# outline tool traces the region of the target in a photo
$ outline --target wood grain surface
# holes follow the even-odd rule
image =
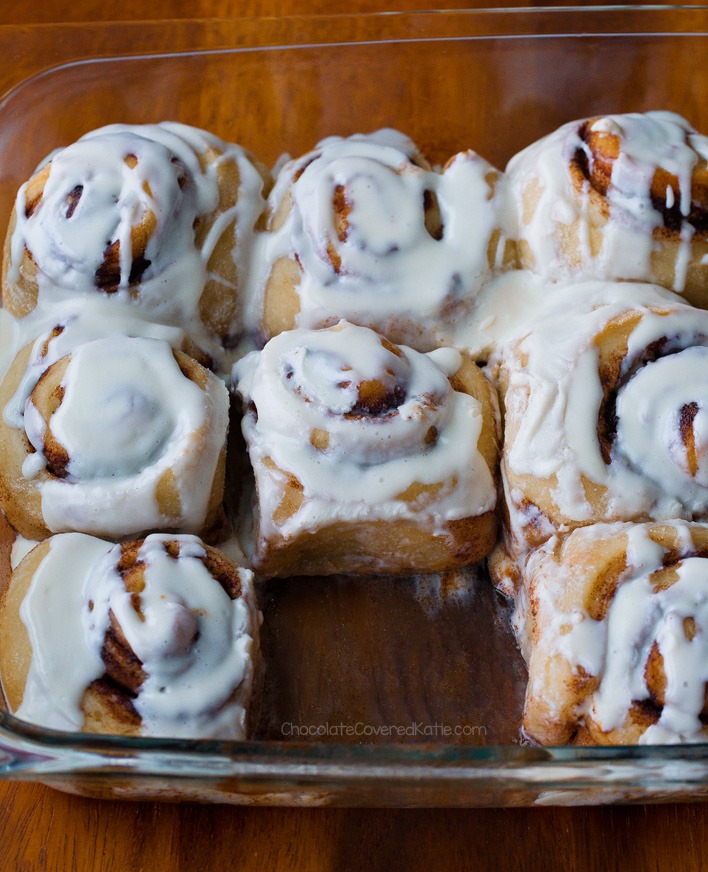
[[[491,869],[702,870],[708,846],[705,806],[673,805],[570,809],[444,810],[247,809],[238,807],[97,801],[68,796],[37,784],[4,782],[0,786],[0,872],[35,870],[87,870],[145,872],[236,869],[243,870],[427,870]],[[9,24],[256,15],[343,11],[337,0],[145,0],[45,0],[41,3],[0,5],[0,24]],[[383,8],[380,0],[350,0],[345,11],[370,11]],[[428,0],[393,0],[385,8],[429,8]],[[453,9],[471,5],[463,0],[450,0],[442,5]],[[511,0],[489,5],[518,5]]]
[[[447,810],[247,809],[218,806],[104,802],[65,796],[40,785],[6,784],[0,789],[3,811],[0,821],[0,869],[19,872],[34,870],[99,870],[103,872],[199,872],[234,868],[240,871],[285,870],[395,872],[399,870],[517,870],[596,870],[624,872],[659,870],[702,870],[708,845],[708,830],[702,805],[559,809]]]
[[[70,22],[91,21],[156,20],[168,18],[211,18],[280,16],[284,15],[360,13],[397,10],[460,9],[483,7],[507,7],[584,6],[601,5],[595,0],[502,0],[487,1],[481,0],[387,0],[349,0],[345,5],[338,0],[151,0],[74,0],[70,3],[59,0],[37,0],[23,4],[7,3],[0,4],[0,24]],[[700,5],[692,0],[684,0],[683,5]],[[641,3],[628,0],[628,6]]]

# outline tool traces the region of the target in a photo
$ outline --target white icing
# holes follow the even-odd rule
[[[706,138],[695,132],[684,118],[669,112],[605,116],[593,123],[592,131],[616,134],[621,142],[619,155],[613,162],[610,186],[608,190],[609,218],[602,230],[602,246],[594,257],[589,246],[589,207],[590,186],[586,183],[579,194],[575,189],[568,169],[577,152],[583,152],[592,166],[593,154],[578,134],[582,122],[572,122],[523,150],[508,163],[507,174],[519,208],[518,238],[526,243],[534,259],[534,269],[550,279],[577,277],[653,281],[651,257],[655,247],[653,231],[663,226],[663,216],[651,201],[650,188],[656,169],[661,168],[678,179],[680,212],[683,217],[673,290],[684,291],[687,267],[690,260],[693,229],[687,220],[691,210],[691,174],[697,162],[706,157]],[[574,222],[578,222],[580,242],[578,263],[570,263],[561,251],[561,242]],[[523,196],[533,182],[539,193],[539,200],[531,216],[523,216]],[[674,206],[674,192],[667,189],[667,207]]]
[[[556,308],[550,307],[505,362],[507,419],[519,425],[513,437],[507,428],[506,467],[513,474],[558,479],[552,495],[559,512],[575,523],[631,519],[691,517],[704,513],[708,504],[705,420],[702,375],[708,342],[708,313],[677,303],[671,295],[650,286],[635,284],[620,289],[611,284],[588,283],[559,289]],[[642,316],[630,335],[617,396],[617,431],[609,465],[603,459],[597,434],[598,415],[602,394],[595,338],[612,319],[634,311]],[[685,405],[695,402],[699,408],[692,424],[699,463],[696,476],[690,473],[682,446],[677,441],[679,416]],[[607,488],[606,503],[600,515],[588,505],[581,477]],[[666,338],[659,360],[644,362],[640,358],[647,347]]]
[[[81,728],[84,718],[81,708],[82,697],[89,684],[105,672],[99,653],[86,648],[83,626],[83,587],[98,562],[112,551],[112,544],[80,533],[72,533],[52,538],[49,552],[36,571],[19,613],[29,635],[32,657],[22,702],[16,713],[20,718],[45,727],[75,731]]]
[[[453,377],[458,371],[462,364],[462,355],[456,348],[439,348],[427,353],[428,358],[449,378]]]
[[[646,366],[634,376],[619,394],[617,403],[618,427],[617,437],[619,450],[635,468],[647,470],[666,493],[685,500],[688,494],[693,501],[701,505],[708,499],[708,388],[708,348],[699,345],[658,360]],[[681,410],[695,402],[699,406],[691,428],[694,434],[697,469],[694,476],[689,469],[686,446],[680,439],[679,421]]]
[[[16,534],[12,547],[10,564],[13,571],[24,558],[38,543],[35,541],[27,539],[18,534]]]
[[[19,322],[18,333],[24,339],[26,333],[25,322],[32,322],[36,337],[26,371],[14,396],[3,411],[4,420],[10,426],[23,427],[24,407],[39,378],[48,367],[83,343],[110,336],[144,337],[164,340],[174,348],[181,348],[185,338],[184,332],[178,328],[152,323],[138,317],[135,311],[116,307],[106,300],[89,298],[84,300],[76,300],[42,309],[44,316],[41,320],[30,317]],[[14,351],[21,347],[17,337],[12,344]]]
[[[144,587],[139,596],[140,615],[136,610],[135,597],[126,591],[116,567],[121,548],[81,534],[71,533],[52,538],[49,552],[35,574],[21,612],[32,642],[32,659],[23,702],[17,714],[28,721],[60,729],[79,730],[83,724],[82,697],[89,683],[105,674],[101,653],[112,613],[146,674],[133,703],[141,719],[141,733],[151,736],[234,739],[245,739],[247,707],[250,697],[258,622],[250,570],[237,569],[243,595],[232,601],[201,561],[206,552],[200,540],[192,536],[152,535],[146,538],[138,553],[138,561],[144,564]],[[164,541],[177,541],[181,549],[177,560],[165,552]]]
[[[140,594],[140,615],[135,609],[131,595],[125,589],[112,561],[107,571],[95,574],[84,589],[84,599],[95,603],[92,612],[84,611],[88,647],[95,652],[100,651],[112,611],[129,645],[141,662],[146,676],[133,703],[142,720],[142,731],[144,735],[184,737],[206,736],[225,739],[244,739],[246,734],[246,710],[242,704],[231,702],[234,692],[246,677],[251,678],[253,638],[253,605],[241,597],[233,600],[211,576],[201,559],[207,553],[197,537],[179,536],[180,552],[177,561],[167,554],[162,543],[175,538],[167,535],[152,535],[146,538],[138,553],[138,560],[144,564],[145,587]],[[238,570],[242,585],[248,589],[253,575],[247,570]]]
[[[534,648],[543,653],[538,663],[546,663],[560,653],[572,666],[600,679],[598,690],[589,694],[577,711],[577,718],[590,717],[605,731],[623,728],[633,703],[651,698],[646,678],[647,661],[655,645],[661,655],[666,682],[665,699],[658,721],[641,734],[640,744],[706,741],[706,729],[700,719],[705,703],[705,693],[708,682],[708,559],[696,557],[689,523],[672,521],[681,558],[672,562],[666,571],[676,573],[677,579],[664,590],[654,589],[652,574],[663,569],[666,550],[649,536],[650,524],[599,524],[572,534],[583,539],[585,548],[620,535],[627,537],[626,566],[602,620],[592,619],[576,596],[572,605],[561,605],[578,568],[557,561],[557,542],[550,541],[530,557],[525,571],[534,584],[524,586],[517,601],[514,622],[527,663],[534,657]],[[563,687],[548,687],[545,669],[531,669],[529,693],[543,696],[543,704],[554,717],[568,717],[561,713],[565,700]],[[693,635],[690,641],[683,625],[686,618],[693,619]],[[530,590],[535,602],[532,623],[529,619]]]
[[[401,346],[399,356],[387,349],[374,331],[342,322],[337,327],[319,331],[294,330],[277,336],[263,350],[244,359],[234,367],[234,384],[247,406],[252,403],[256,411],[248,411],[242,424],[254,468],[262,471],[265,458],[270,458],[283,473],[268,471],[258,477],[262,536],[274,532],[286,537],[301,529],[313,529],[339,519],[416,518],[438,528],[450,520],[479,515],[495,506],[495,489],[492,475],[476,446],[483,422],[480,402],[451,388],[445,373],[433,362],[443,357],[436,351],[431,357]],[[289,472],[303,484],[303,505],[293,516],[275,528],[271,516],[279,501],[280,479]],[[373,380],[383,380],[391,397],[386,413],[367,414],[357,406],[360,384]],[[445,483],[441,494],[429,505],[418,509],[399,497],[414,481],[426,485]],[[310,438],[314,429],[329,434],[325,450],[314,448]],[[459,363],[459,355],[445,353],[445,364]]]
[[[493,230],[502,228],[492,268],[501,266],[511,211],[505,179],[478,155],[468,151],[454,156],[442,173],[423,169],[411,161],[417,153],[411,140],[396,131],[384,130],[368,135],[324,139],[312,152],[282,168],[268,203],[274,215],[287,196],[293,199],[290,211],[282,227],[261,237],[263,272],[256,284],[261,289],[272,265],[280,258],[296,259],[303,273],[297,289],[300,305],[297,326],[315,327],[333,323],[341,317],[387,332],[387,328],[406,326],[406,341],[424,350],[449,342],[452,325],[461,312],[469,310],[482,281],[491,273],[486,254]],[[442,237],[436,240],[425,227],[424,199],[433,194],[438,201],[443,226]],[[332,203],[338,189],[344,192],[348,210],[346,231],[338,232]],[[496,179],[493,193],[487,178],[492,173]]]
[[[195,531],[204,523],[218,458],[225,441],[228,422],[228,394],[222,383],[211,375],[204,391],[182,374],[168,343],[157,339],[110,336],[75,347],[62,381],[63,400],[49,422],[54,437],[70,456],[66,478],[49,477],[39,482],[44,521],[52,532],[79,529],[89,533],[110,530],[115,537],[161,527]],[[172,469],[182,508],[178,517],[166,517],[157,505],[156,486],[162,475]],[[43,456],[45,427],[30,398],[25,407],[24,428],[39,458]],[[38,461],[27,472],[35,472]],[[101,426],[97,439],[97,421]]]
[[[144,126],[113,125],[88,133],[77,142],[50,155],[51,166],[42,197],[30,217],[25,214],[26,185],[19,190],[16,205],[17,226],[12,239],[8,280],[17,281],[20,259],[26,246],[38,266],[37,278],[40,302],[96,294],[96,272],[101,267],[106,246],[118,242],[120,246],[120,275],[117,290],[109,295],[112,303],[134,307],[150,319],[183,326],[206,343],[198,312],[199,299],[207,278],[207,262],[220,235],[235,218],[240,240],[234,255],[238,266],[246,271],[245,252],[249,248],[253,225],[263,209],[261,177],[244,150],[204,131],[171,122]],[[195,244],[194,221],[211,219],[219,203],[219,168],[227,160],[236,162],[240,178],[238,199],[215,220],[200,249]],[[131,231],[142,220],[152,231],[144,256],[149,263],[137,284],[129,278],[133,261]],[[212,149],[214,159],[203,167],[198,157]],[[82,191],[72,212],[69,208],[72,192]],[[133,167],[125,159],[131,155],[138,159]]]
[[[624,533],[626,537],[626,562],[628,569],[635,575],[646,575],[662,565],[665,549],[648,535],[649,527],[643,523],[639,525],[618,525],[617,529]],[[689,524],[679,522],[675,522],[671,525],[678,535],[679,541],[684,549],[682,553],[687,554],[691,553],[694,548]]]
[[[605,628],[602,623],[592,619],[580,609],[570,614],[563,616],[563,627],[570,627],[570,632],[560,635],[557,646],[557,650],[564,654],[576,667],[580,667],[589,675],[596,675],[601,672],[603,665],[603,644],[605,640]]]
[[[535,322],[542,316],[546,306],[557,302],[556,293],[563,294],[560,288],[550,293],[547,281],[527,270],[511,270],[487,282],[480,290],[474,308],[469,316],[460,318],[456,323],[454,345],[465,349],[476,359],[493,360],[511,343],[530,330]]]
[[[649,697],[644,672],[652,646],[656,645],[662,657],[666,682],[665,701],[659,721],[639,738],[642,744],[688,741],[705,741],[706,736],[699,716],[704,707],[705,689],[708,678],[708,560],[691,556],[677,566],[678,581],[665,590],[655,591],[648,576],[642,575],[623,582],[614,597],[607,616],[606,663],[599,691],[594,695],[592,714],[605,731],[621,726],[633,700],[641,701]],[[687,618],[694,619],[696,631],[691,641],[686,637],[683,621]]]

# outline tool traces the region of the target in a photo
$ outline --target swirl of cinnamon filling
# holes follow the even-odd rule
[[[685,496],[687,488],[699,501],[706,501],[708,493],[708,372],[708,348],[701,346],[676,350],[643,366],[625,380],[615,399],[616,419],[616,448],[634,467],[646,470],[665,492],[678,497]]]
[[[708,307],[708,176],[708,139],[694,130],[686,120],[670,112],[650,112],[592,118],[567,124],[514,157],[507,169],[518,203],[521,223],[519,248],[521,264],[555,280],[572,276],[650,281],[686,295],[693,304]]]
[[[14,639],[15,660],[9,659],[7,646],[0,646],[0,664],[11,707],[19,717],[45,726],[89,732],[245,739],[258,647],[258,617],[250,572],[239,568],[195,536],[158,534],[116,545],[81,534],[71,533],[54,536],[30,552],[14,573],[0,609],[0,624]]]
[[[200,324],[223,340],[235,331],[242,245],[235,251],[237,238],[248,234],[263,207],[264,172],[241,147],[225,143],[204,131],[168,122],[141,126],[115,125],[94,131],[54,154],[19,191],[6,243],[3,277],[3,302],[13,315],[23,318],[40,302],[95,294],[137,304],[144,315],[163,322],[188,325],[198,334]]]
[[[431,362],[425,365],[410,353],[365,328],[359,329],[344,323],[316,334],[303,331],[283,334],[271,341],[260,362],[261,381],[251,399],[257,408],[259,428],[285,440],[301,427],[305,415],[310,428],[309,443],[317,451],[324,451],[328,458],[353,461],[365,465],[381,463],[389,459],[422,451],[435,444],[450,415],[452,389],[445,374]]]
[[[684,118],[667,112],[650,112],[643,115],[637,114],[591,118],[581,124],[578,133],[581,143],[576,150],[573,167],[601,194],[623,202],[627,208],[632,208],[637,218],[645,217],[642,212],[649,211],[647,197],[653,209],[661,215],[663,226],[670,231],[680,231],[685,221],[697,232],[706,232],[708,228],[708,148],[705,137],[696,132]]]
[[[578,309],[543,319],[515,348],[502,366],[506,420],[504,472],[510,508],[510,532],[516,550],[537,546],[556,531],[604,521],[638,521],[671,518],[702,519],[708,515],[708,476],[706,472],[708,385],[704,374],[708,360],[708,316],[648,286],[633,285],[634,301],[618,299],[611,285],[590,283],[577,287]]]
[[[0,432],[8,461],[0,476],[0,491],[4,509],[15,526],[28,538],[43,538],[51,531],[77,530],[110,536],[125,536],[151,529],[203,531],[220,519],[223,486],[225,442],[228,423],[228,396],[222,382],[182,352],[174,350],[163,340],[140,337],[110,336],[84,343],[46,368],[29,395],[19,425],[3,422]],[[16,395],[31,347],[22,351],[3,385],[3,393]]]
[[[705,741],[708,734],[708,535],[706,525],[674,522],[652,525],[599,525],[575,531],[561,544],[551,542],[529,560],[527,579],[517,605],[516,624],[531,673],[523,724],[540,741],[554,744],[572,739],[579,744],[639,744]]]
[[[491,271],[509,264],[514,258],[513,246],[508,242],[506,184],[501,174],[472,151],[453,156],[442,172],[434,172],[406,136],[386,129],[373,134],[322,140],[313,152],[283,167],[269,201],[271,214],[263,245],[268,272],[264,280],[262,328],[268,337],[295,326],[314,327],[335,323],[340,317],[380,330],[391,338],[426,350],[442,343],[444,326],[450,328],[455,317],[470,309],[479,286]]]
[[[372,330],[342,321],[331,329],[290,331],[273,338],[261,352],[254,352],[234,366],[234,383],[246,406],[243,428],[258,486],[260,542],[274,537],[287,543],[305,531],[315,532],[342,523],[349,530],[363,524],[410,522],[438,537],[449,536],[448,524],[482,516],[493,526],[496,451],[495,418],[487,381],[475,366],[452,349],[440,349],[425,355],[404,346],[396,346]],[[474,539],[469,532],[467,546],[460,545],[458,557],[475,559]],[[351,562],[352,571],[362,571],[361,563]],[[322,574],[315,561],[314,573]]]

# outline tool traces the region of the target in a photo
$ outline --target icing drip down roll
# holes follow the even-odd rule
[[[538,323],[505,357],[500,371],[505,417],[503,473],[507,504],[506,549],[513,558],[542,543],[554,533],[599,522],[705,518],[708,512],[708,477],[706,473],[708,386],[704,375],[708,361],[708,315],[648,286],[633,285],[634,301],[624,300],[614,286],[590,283],[575,289],[582,304],[575,310],[562,310]]]
[[[685,119],[667,111],[592,118],[568,124],[516,155],[506,167],[519,212],[519,257],[521,265],[554,280],[576,277],[649,281],[683,294],[692,304],[708,308],[708,138],[696,132]]]
[[[243,427],[257,486],[257,518],[253,559],[255,569],[263,575],[323,574],[342,572],[431,572],[480,560],[492,545],[495,533],[496,418],[490,388],[480,370],[454,350],[444,348],[426,355],[393,344],[369,329],[342,322],[330,329],[286,331],[234,366],[234,384],[246,407]]]
[[[0,404],[5,411],[0,427],[0,447],[6,460],[0,472],[0,499],[4,513],[18,531],[29,539],[42,539],[50,533],[74,530],[114,537],[134,535],[152,529],[207,532],[221,519],[229,400],[223,383],[191,358],[159,339],[118,335],[100,338],[80,345],[47,366],[38,378],[36,348],[32,366],[27,370],[34,349],[29,345],[19,354],[0,389]],[[17,401],[29,393],[21,411]]]
[[[574,531],[565,540],[553,539],[530,557],[514,620],[529,671],[524,720],[525,730],[543,744],[657,744],[684,742],[705,742],[708,738],[708,526],[671,521],[665,524],[603,524]]]
[[[342,318],[375,329],[397,342],[404,342],[423,351],[448,343],[454,321],[471,310],[477,290],[490,274],[515,262],[515,248],[509,237],[511,210],[505,177],[471,150],[452,157],[441,173],[433,171],[408,138],[394,130],[382,130],[372,134],[322,140],[313,151],[282,168],[270,197],[267,230],[258,240],[266,275],[256,275],[256,301],[261,300],[260,327],[267,338],[292,328],[330,326]]]
[[[15,317],[24,317],[39,304],[79,296],[99,296],[134,305],[149,319],[186,327],[197,336],[205,331],[228,343],[239,331],[242,274],[254,224],[264,207],[262,192],[268,185],[268,173],[240,147],[222,141],[206,132],[172,122],[139,126],[114,125],[91,132],[73,144],[54,153],[19,191],[6,241],[3,274],[3,303]]]
[[[4,689],[11,709],[18,717],[42,726],[74,731],[196,738],[244,739],[248,732],[255,674],[258,670],[258,615],[250,571],[240,568],[192,535],[157,535],[116,545],[75,532],[54,536],[31,551],[14,572],[0,602],[0,664]]]

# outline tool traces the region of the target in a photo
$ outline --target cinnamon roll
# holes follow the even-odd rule
[[[708,314],[677,301],[676,297],[651,286],[631,285],[631,290],[601,283],[590,283],[572,288],[579,308],[561,308],[538,322],[506,355],[499,370],[506,424],[502,468],[506,502],[505,542],[501,553],[514,558],[539,545],[555,533],[600,522],[661,520],[674,518],[697,519],[708,518],[708,386],[704,375],[708,368]],[[503,588],[513,587],[513,568],[496,558],[490,567]]]
[[[422,351],[450,343],[454,322],[470,311],[478,288],[490,274],[515,262],[515,248],[509,234],[511,210],[505,177],[471,150],[451,157],[441,173],[433,171],[408,137],[394,130],[381,130],[373,134],[326,138],[312,152],[283,166],[269,200],[267,228],[259,242],[265,274],[257,276],[256,300],[260,305],[260,324],[266,339],[295,327],[331,326],[341,318],[376,329],[395,342],[404,342]]]
[[[110,335],[81,344],[59,358],[52,344],[29,345],[20,352],[0,388],[0,407],[5,411],[0,426],[0,451],[5,459],[0,470],[0,505],[14,527],[28,539],[44,539],[49,533],[74,530],[112,537],[132,536],[148,530],[175,530],[205,534],[221,520],[229,404],[228,394],[221,380],[184,353],[172,348],[164,339]]]
[[[529,558],[515,616],[516,629],[530,670],[523,722],[526,733],[543,744],[640,744],[708,741],[708,525],[675,521],[660,524],[626,524],[598,525],[573,531],[567,538],[554,538]]]
[[[3,270],[3,305],[18,319],[28,315],[41,302],[96,295],[135,305],[146,318],[209,333],[228,343],[240,329],[242,274],[253,228],[264,206],[262,191],[268,187],[268,172],[239,146],[228,144],[207,132],[179,124],[166,122],[143,126],[112,125],[92,132],[50,156],[19,192],[6,239]]]
[[[517,204],[519,219],[519,258],[522,266],[532,269],[553,280],[572,278],[602,278],[653,282],[685,295],[691,303],[708,309],[708,138],[696,132],[686,120],[670,112],[650,112],[643,114],[610,115],[571,122],[523,151],[512,159],[506,169]]]
[[[255,531],[250,550],[255,571],[268,577],[304,574],[433,572],[478,561],[491,549],[495,536],[495,472],[497,456],[496,419],[490,386],[479,369],[457,351],[443,348],[425,355],[394,344],[372,331],[343,321],[332,328],[283,332],[234,366],[234,382],[246,408],[243,430],[255,475],[257,498]]]
[[[9,707],[18,717],[41,726],[94,733],[200,738],[245,739],[255,703],[252,694],[259,661],[259,620],[250,571],[235,566],[224,555],[190,535],[157,535],[116,545],[79,533],[57,534],[34,548],[16,568],[0,600],[0,673]]]

